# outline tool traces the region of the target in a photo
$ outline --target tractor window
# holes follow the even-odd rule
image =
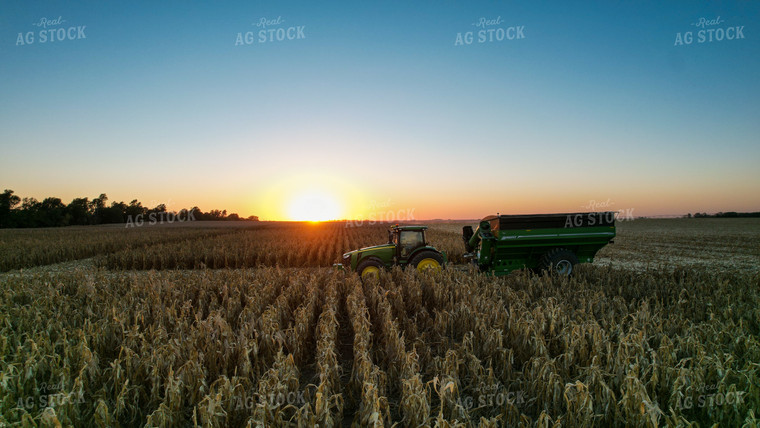
[[[400,234],[400,238],[401,256],[406,257],[410,254],[412,250],[424,245],[424,240],[422,231],[402,231]]]

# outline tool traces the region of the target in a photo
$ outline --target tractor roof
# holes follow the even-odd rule
[[[398,230],[403,231],[401,230],[408,231],[422,231],[427,229],[427,226],[402,226],[397,224],[392,226],[391,225],[391,229]]]

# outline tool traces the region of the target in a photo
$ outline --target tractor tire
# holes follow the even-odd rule
[[[379,278],[380,273],[385,267],[383,263],[377,259],[371,258],[362,261],[357,267],[356,271],[359,275],[362,281],[371,277]]]
[[[578,263],[578,259],[572,251],[562,248],[555,248],[543,255],[539,264],[541,270],[562,276],[570,276],[574,270],[574,266]]]
[[[423,251],[414,256],[410,262],[410,265],[420,272],[429,270],[436,271],[440,271],[443,267],[444,260],[440,253],[432,251]]]

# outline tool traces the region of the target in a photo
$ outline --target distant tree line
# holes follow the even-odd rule
[[[258,216],[253,216],[243,219],[237,213],[227,214],[226,210],[214,210],[204,213],[197,206],[190,209],[183,209],[178,213],[168,211],[164,203],[152,208],[145,207],[137,200],[132,200],[129,204],[114,201],[107,205],[108,199],[105,193],[91,200],[87,198],[76,198],[67,205],[60,198],[49,197],[40,202],[34,198],[20,198],[11,190],[6,189],[0,196],[0,228],[9,228],[52,227],[76,225],[90,225],[124,223],[136,223],[138,219],[143,223],[163,222],[177,217],[182,220],[206,221],[211,220],[242,220],[259,221]]]
[[[719,212],[715,214],[700,213],[696,213],[692,216],[691,212],[685,217],[690,218],[743,218],[760,217],[760,212]]]

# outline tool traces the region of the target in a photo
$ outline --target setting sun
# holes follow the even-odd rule
[[[334,220],[340,218],[341,210],[340,205],[334,197],[327,193],[319,191],[310,191],[295,196],[290,202],[288,212],[290,219],[297,221],[319,221]]]

